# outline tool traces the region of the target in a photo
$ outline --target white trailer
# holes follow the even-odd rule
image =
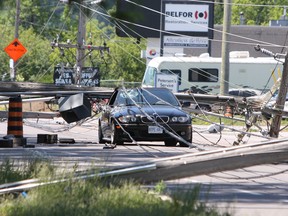
[[[142,82],[142,87],[158,87],[158,86],[170,88],[173,92],[191,90],[195,93],[203,93],[218,94],[220,89],[221,69],[222,59],[220,58],[206,56],[194,57],[157,57],[148,62]],[[278,61],[271,57],[249,57],[246,52],[235,53],[230,53],[229,88],[249,88],[261,90],[268,90],[282,73],[283,63]]]

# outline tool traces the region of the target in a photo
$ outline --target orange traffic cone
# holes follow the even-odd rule
[[[22,138],[23,136],[23,122],[22,103],[22,99],[20,96],[18,97],[9,98],[9,103],[8,122],[7,135],[13,135],[17,138]]]

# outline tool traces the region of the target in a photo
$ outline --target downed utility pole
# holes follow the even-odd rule
[[[108,169],[108,170],[104,167],[104,171],[98,170],[94,173],[90,171],[82,173],[80,173],[72,178],[73,181],[90,179],[95,177],[104,179],[110,181],[110,178],[123,179],[144,184],[156,183],[162,180],[172,180],[189,177],[203,175],[254,166],[255,165],[268,164],[276,162],[280,162],[287,159],[288,157],[287,139],[286,139],[251,144],[244,146],[240,146],[194,153],[189,153],[182,155],[154,159],[146,162],[141,162],[130,165]],[[0,195],[27,191],[33,188],[51,184],[55,184],[72,181],[70,177],[69,178],[53,179],[44,182],[40,179],[31,179],[0,185]]]
[[[270,130],[269,133],[270,137],[278,138],[279,134],[280,126],[281,126],[282,114],[284,107],[285,102],[286,100],[286,96],[288,88],[287,83],[288,85],[288,56],[286,53],[285,56],[285,60],[283,65],[284,65],[282,73],[281,81],[276,102],[275,108],[277,111],[273,117]],[[260,51],[265,54],[274,57],[275,59],[279,57],[279,55],[273,53],[267,50],[262,48],[258,45],[255,48],[256,51]]]

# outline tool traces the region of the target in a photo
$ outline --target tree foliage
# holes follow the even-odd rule
[[[224,9],[223,0],[215,0],[214,7],[214,24],[222,24],[223,22],[223,13]]]
[[[20,31],[21,33],[19,39],[20,41],[27,50],[27,52],[24,56],[19,59],[16,65],[17,73],[17,80],[26,81],[36,81],[37,76],[42,73],[46,73],[46,71],[49,67],[50,63],[48,59],[51,49],[47,40],[37,35],[31,28],[26,30],[22,29]],[[10,76],[9,57],[5,52],[0,52],[0,63],[2,66],[0,71],[0,75],[3,80],[8,80]],[[12,42],[14,33],[14,29],[10,27],[8,28],[6,27],[5,35],[4,39],[0,42],[0,49],[3,50],[6,46]]]
[[[268,25],[270,20],[278,20],[283,14],[284,6],[288,6],[288,0],[232,0],[232,16],[231,25],[240,25],[240,13],[242,13],[245,19],[245,24],[250,25]],[[214,21],[215,24],[222,24],[223,20],[224,4],[224,0],[215,0]]]
[[[59,0],[36,0],[32,1],[28,0],[21,0],[21,20],[19,34],[19,39],[28,51],[18,62],[16,66],[17,70],[17,81],[53,82],[53,77],[54,67],[59,64],[71,67],[75,64],[76,49],[65,49],[61,51],[57,48],[51,49],[50,44],[52,40],[56,40],[61,43],[65,43],[69,39],[74,45],[77,41],[77,37],[79,5],[73,4],[73,1],[70,5],[58,4]],[[102,53],[98,51],[93,51],[86,59],[85,66],[99,66],[102,79],[119,79],[127,81],[140,81],[144,72],[145,64],[139,59],[141,48],[144,49],[143,43],[137,45],[136,40],[132,39],[117,38],[115,34],[115,30],[109,20],[104,23],[99,23],[92,12],[86,14],[88,22],[87,25],[87,38],[85,43],[91,43],[95,46],[103,46],[104,42],[110,49],[110,53]],[[3,35],[3,40],[0,41],[0,47],[2,51],[14,38],[15,8],[15,1],[8,1],[0,4],[5,13],[0,14],[1,25],[0,27],[4,30]],[[5,80],[9,79],[10,68],[9,67],[9,56],[4,52],[0,52],[0,60],[2,67],[0,71],[0,75]],[[113,1],[104,1],[103,5],[108,6],[113,6]]]
[[[78,17],[81,0],[71,0],[69,5],[61,3],[59,0],[21,0],[21,6],[19,39],[28,51],[17,63],[17,80],[41,82],[53,82],[54,67],[58,64],[74,66],[76,53],[76,49],[67,49],[60,51],[58,48],[53,51],[50,46],[52,39],[64,43],[69,39],[74,45],[77,41],[78,21]],[[96,12],[96,10],[105,13],[110,9],[115,15],[115,4],[116,0],[103,0],[100,5],[93,6],[93,10],[87,10],[87,37],[85,43],[91,43],[95,46],[103,46],[105,43],[110,49],[110,53],[104,53],[97,51],[93,51],[86,57],[85,66],[99,66],[102,79],[107,79],[131,81],[141,81],[145,68],[145,62],[139,58],[141,50],[145,49],[145,40],[138,41],[132,38],[120,38],[115,35],[115,27],[111,19]],[[240,12],[243,12],[246,24],[251,25],[267,25],[270,20],[278,20],[283,14],[283,9],[281,5],[288,5],[288,0],[233,0],[231,25],[240,25]],[[0,26],[1,30],[0,34],[1,38],[0,43],[0,62],[2,66],[0,70],[0,78],[5,79],[9,78],[10,69],[9,66],[9,58],[3,50],[14,38],[14,31],[16,1],[11,1],[5,0],[0,2]],[[223,4],[224,0],[215,0],[214,15],[214,24],[222,24],[223,20]]]

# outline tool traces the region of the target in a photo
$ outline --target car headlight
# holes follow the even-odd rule
[[[178,121],[181,123],[187,122],[188,121],[188,117],[184,116],[180,117],[178,117]]]
[[[122,116],[117,119],[122,123],[136,122],[136,120],[137,120],[135,116],[132,116],[128,115],[126,116]]]
[[[177,122],[178,120],[178,118],[176,117],[172,117],[171,120],[173,122]]]
[[[171,121],[174,122],[178,122],[183,123],[188,121],[188,117],[184,116],[177,117],[175,116],[171,118]]]

